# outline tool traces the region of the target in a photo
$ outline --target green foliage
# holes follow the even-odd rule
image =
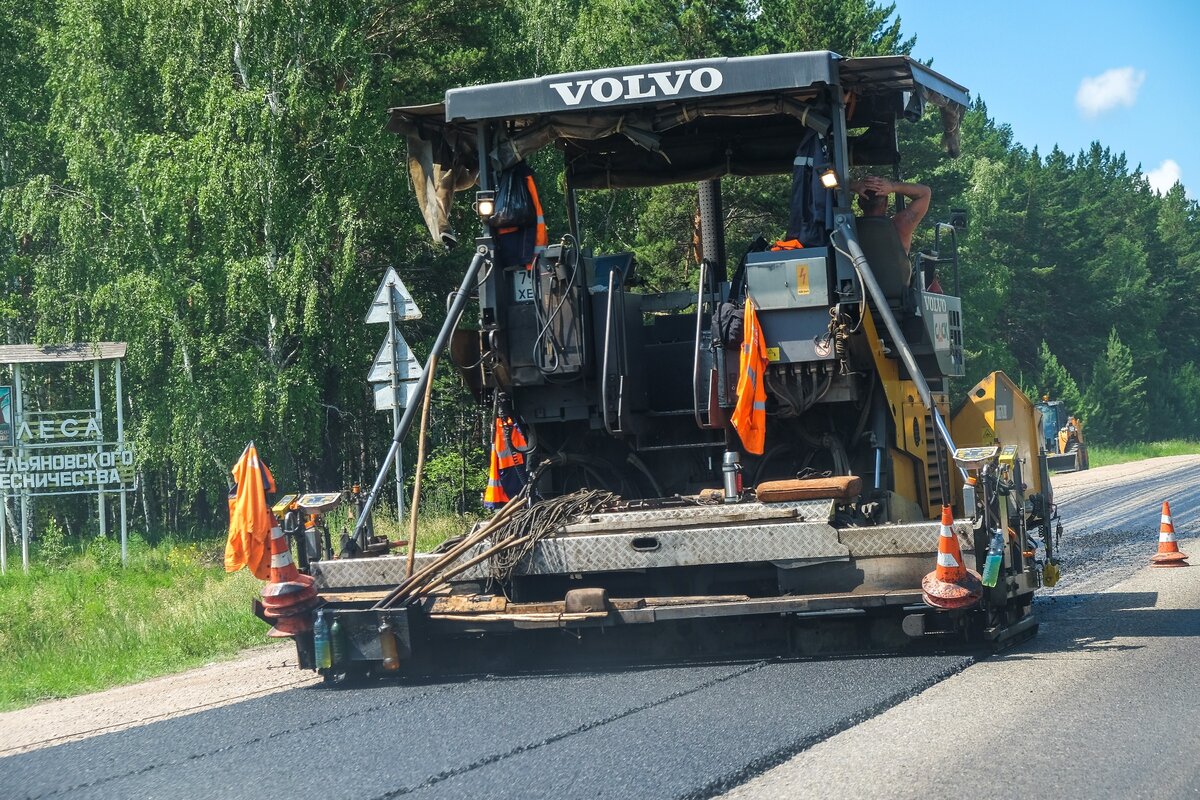
[[[867,0],[682,0],[537,0],[516,4],[461,0],[238,0],[222,5],[190,0],[0,0],[0,316],[6,342],[120,340],[130,343],[125,369],[128,433],[138,448],[143,488],[131,506],[147,530],[176,532],[219,525],[229,466],[249,439],[256,441],[284,490],[327,490],[371,482],[392,433],[389,416],[375,412],[363,379],[382,331],[360,319],[385,267],[396,265],[427,315],[404,328],[419,357],[426,357],[447,293],[456,287],[466,256],[431,249],[402,167],[402,144],[383,127],[387,107],[438,100],[447,87],[622,64],[821,48],[854,57],[911,52],[915,39],[889,5]],[[902,130],[905,176],[933,186],[932,220],[945,220],[951,208],[967,208],[971,230],[959,243],[969,382],[995,369],[1042,378],[1052,352],[1056,392],[1068,392],[1071,378],[1093,399],[1117,392],[1111,372],[1089,373],[1114,329],[1132,357],[1128,380],[1149,396],[1149,414],[1184,436],[1200,436],[1196,366],[1200,343],[1200,308],[1191,295],[1200,281],[1200,212],[1179,185],[1160,198],[1124,157],[1097,144],[1078,154],[1029,152],[977,99],[961,124],[963,156],[946,160],[936,113]],[[695,189],[671,187],[581,195],[580,216],[598,251],[633,250],[648,289],[694,286]],[[484,478],[487,418],[447,368],[439,377],[431,419],[426,491],[430,510],[474,509]],[[759,233],[773,239],[786,225],[787,178],[727,179],[724,200],[730,261]],[[91,396],[85,369],[29,378],[34,407],[61,408]],[[553,233],[565,229],[561,165],[550,153],[533,159]],[[93,508],[86,500],[64,499],[53,513],[69,531],[81,531]],[[417,450],[411,438],[403,450],[410,477]],[[457,229],[470,232],[473,223],[460,203]],[[933,244],[926,225],[915,245]]]
[[[904,39],[901,33],[901,21],[899,17],[889,21],[895,10],[895,4],[878,5],[872,0],[811,0],[805,3],[792,0],[760,0],[757,4],[761,11],[759,19],[760,51],[766,53],[828,49],[845,56],[865,56],[910,53],[916,41],[915,37]]]
[[[1173,439],[1169,440],[1111,446],[1098,445],[1094,446],[1089,444],[1088,449],[1089,464],[1092,468],[1162,457],[1200,454],[1200,441]]]
[[[1194,435],[1200,418],[1200,370],[1195,363],[1190,361],[1167,372],[1153,373],[1147,381],[1151,423],[1149,433],[1150,438],[1175,435]]]
[[[54,517],[50,517],[37,538],[36,556],[38,561],[45,565],[47,569],[60,569],[66,565],[71,556],[71,549],[67,541],[67,535],[65,531]]]
[[[1135,375],[1133,353],[1121,340],[1114,327],[1110,333],[1105,352],[1096,362],[1091,381],[1083,397],[1088,438],[1102,444],[1121,444],[1145,440],[1147,416],[1145,377]]]
[[[241,0],[221,8],[198,2],[59,0],[42,16],[6,0],[0,7],[0,42],[22,57],[0,67],[0,82],[17,94],[5,96],[0,152],[16,151],[4,164],[0,196],[0,256],[6,284],[23,288],[0,302],[10,341],[126,340],[130,343],[125,373],[131,438],[139,449],[146,488],[142,508],[151,527],[177,529],[220,506],[229,466],[248,440],[255,439],[283,487],[329,489],[367,480],[390,432],[387,418],[373,411],[363,382],[380,330],[361,325],[362,313],[385,266],[398,265],[423,307],[436,309],[456,279],[444,255],[430,252],[398,158],[399,142],[382,127],[389,105],[436,98],[447,85],[508,77],[515,66],[487,44],[512,32],[512,17],[502,8],[469,0],[419,0],[396,6],[353,0]],[[31,380],[35,405],[64,407],[68,383]],[[405,331],[420,345],[438,319]]]
[[[83,555],[95,565],[100,570],[112,572],[122,568],[121,555],[121,545],[118,538],[109,536],[92,538],[83,549]],[[141,545],[141,539],[138,534],[134,533],[130,535],[135,550]]]
[[[448,539],[469,533],[474,525],[487,516],[481,509],[462,513],[432,509],[423,502],[422,510],[418,516],[416,547],[417,552],[429,552]],[[397,520],[394,504],[384,500],[373,514],[374,528],[377,535],[384,535],[394,541],[406,542],[410,532],[411,509],[406,507],[403,520]]]

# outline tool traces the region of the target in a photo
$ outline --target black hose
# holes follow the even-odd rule
[[[633,466],[646,478],[650,485],[655,497],[663,497],[663,492],[660,486],[644,462],[635,454],[631,452],[627,456],[626,461]]]
[[[865,429],[869,417],[877,381],[874,377],[869,381],[868,388],[868,394],[864,401],[863,407],[850,442],[857,445]]]

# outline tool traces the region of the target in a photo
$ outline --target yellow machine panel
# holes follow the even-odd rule
[[[990,374],[968,391],[966,400],[955,413],[951,421],[951,432],[957,446],[961,448],[986,446],[998,443],[1003,445],[1016,447],[1021,466],[1021,473],[1029,495],[1042,493],[1042,476],[1038,461],[1039,447],[1038,414],[1033,403],[1009,377],[998,371]]]
[[[872,345],[871,354],[881,381],[896,430],[896,439],[892,453],[895,493],[921,507],[926,519],[936,519],[946,498],[941,478],[945,463],[939,471],[935,430],[931,417],[921,402],[916,387],[911,380],[901,378],[898,362],[886,355],[886,350],[869,309],[863,309],[863,326]],[[945,395],[934,392],[933,398],[943,417],[948,413],[949,404]]]

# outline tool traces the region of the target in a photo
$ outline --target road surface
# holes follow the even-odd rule
[[[1155,549],[1160,501],[1171,499],[1182,549],[1200,552],[1195,536],[1200,515],[1200,457],[1180,457],[1088,471],[1055,479],[1065,525],[1065,580],[1037,601],[1043,628],[1036,640],[980,662],[961,654],[794,661],[753,661],[578,674],[522,675],[416,685],[376,685],[347,692],[308,685],[62,744],[46,739],[0,760],[0,796],[18,798],[212,797],[217,798],[670,798],[881,797],[979,796],[1134,797],[1200,796],[1200,711],[1190,667],[1200,655],[1200,569],[1149,570],[1145,566]],[[12,726],[37,709],[0,716],[0,725]]]

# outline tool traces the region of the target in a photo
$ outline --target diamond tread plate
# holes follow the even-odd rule
[[[805,558],[848,556],[848,548],[837,540],[837,531],[824,522],[777,522],[706,530],[656,530],[651,533],[618,533],[602,535],[579,535],[546,539],[539,543],[528,563],[518,566],[516,574],[556,574],[753,562]]]
[[[803,522],[785,518],[707,529],[692,528],[633,530],[604,534],[578,534],[545,539],[538,543],[530,559],[516,568],[516,575],[535,575],[581,573],[686,566],[895,555],[936,553],[939,525],[934,522],[837,530],[824,522]],[[406,559],[403,555],[315,562],[311,569],[318,589],[391,587],[405,578]],[[801,514],[822,517],[829,501],[789,504],[799,508]],[[456,576],[455,582],[477,580],[488,576],[487,564],[480,564]],[[970,523],[958,521],[955,525],[963,551],[971,551]],[[417,571],[438,557],[432,554],[417,554]],[[491,544],[485,541],[461,557],[465,562]],[[634,520],[625,520],[620,527],[633,527]],[[642,515],[660,512],[630,512]]]
[[[937,552],[940,533],[940,522],[923,523],[840,529],[839,534],[840,541],[848,547],[852,557],[883,555],[929,554],[932,559]],[[960,548],[965,551],[973,550],[970,524],[966,522],[956,522],[954,528],[959,537]]]
[[[311,563],[310,568],[316,588],[321,590],[345,588],[392,587],[403,581],[406,575],[407,556],[383,556],[377,557],[335,560],[325,560]],[[432,554],[416,554],[414,569],[419,570],[433,561],[437,557]]]
[[[830,500],[775,503],[716,504],[593,514],[579,518],[576,523],[567,526],[568,530],[576,524],[602,523],[609,529],[625,527],[631,528],[640,523],[676,520],[690,527],[705,522],[725,523],[758,520],[769,517],[793,517],[809,521],[823,521],[829,518],[832,504]]]
[[[545,539],[539,542],[529,560],[515,568],[518,575],[566,574],[669,567],[835,557],[846,558],[849,549],[837,539],[837,530],[824,523],[774,522],[703,530],[692,529],[657,530],[650,534],[633,532],[599,535],[578,535]],[[400,556],[315,562],[313,573],[318,590],[397,585],[405,577],[405,558]],[[487,575],[486,565],[480,564],[456,576],[455,581],[477,580]],[[482,552],[490,543],[485,541],[460,558],[464,561]],[[431,562],[435,556],[424,554],[417,557],[417,569]]]

